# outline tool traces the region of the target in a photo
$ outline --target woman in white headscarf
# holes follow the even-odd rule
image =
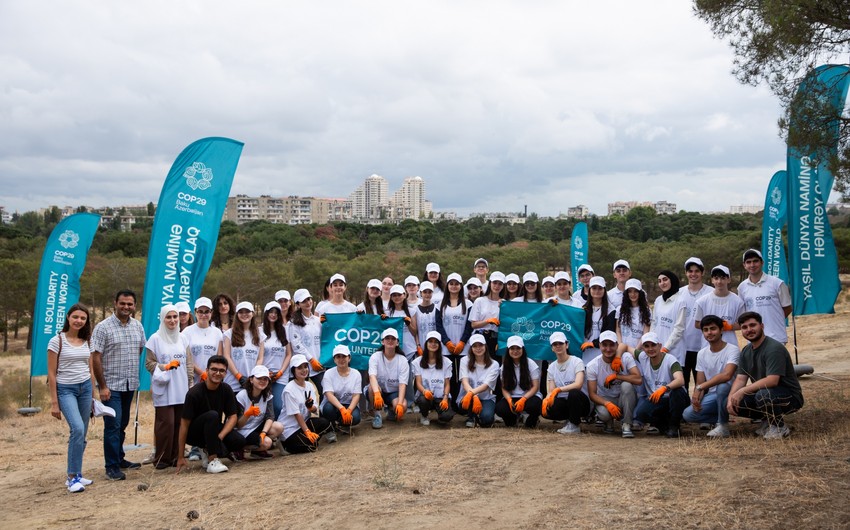
[[[157,469],[164,469],[175,465],[178,457],[182,456],[184,448],[178,446],[178,438],[183,406],[188,389],[192,381],[193,373],[192,359],[187,339],[180,334],[179,313],[177,306],[168,304],[160,310],[160,328],[147,340],[145,366],[152,375],[152,395],[155,412],[154,434],[156,451],[153,463]]]

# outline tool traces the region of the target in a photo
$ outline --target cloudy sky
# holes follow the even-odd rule
[[[383,175],[394,192],[406,176],[421,176],[436,210],[472,211],[520,211],[526,203],[530,212],[553,216],[578,203],[605,214],[607,202],[621,200],[668,200],[689,211],[723,211],[731,205],[763,203],[763,192],[773,172],[784,167],[784,147],[775,125],[781,108],[765,87],[740,86],[730,74],[733,57],[725,42],[714,40],[706,24],[696,19],[687,0],[575,1],[290,2],[149,0],[144,2],[69,1],[45,4],[26,0],[0,1],[0,206],[21,212],[51,205],[117,205],[156,202],[163,179],[177,154],[196,138],[224,135],[246,143],[231,193],[344,197],[372,173]]]

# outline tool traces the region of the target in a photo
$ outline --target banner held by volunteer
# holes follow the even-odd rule
[[[381,335],[384,330],[390,328],[395,328],[400,337],[398,351],[402,348],[404,320],[400,317],[393,317],[382,319],[380,315],[373,315],[362,313],[340,313],[334,314],[328,313],[324,315],[326,319],[322,326],[320,362],[326,368],[333,366],[333,350],[335,346],[342,344],[348,346],[351,352],[350,366],[354,369],[361,370],[368,370],[369,357],[381,346]]]
[[[501,350],[506,347],[507,339],[514,334],[523,337],[528,357],[532,359],[552,361],[556,359],[549,342],[549,336],[556,331],[563,332],[569,341],[569,354],[582,358],[580,346],[584,340],[585,310],[564,304],[514,302],[505,301],[500,305],[498,341],[498,348]]]

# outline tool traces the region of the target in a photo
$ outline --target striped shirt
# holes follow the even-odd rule
[[[142,352],[146,342],[144,330],[140,322],[134,318],[130,318],[127,324],[123,324],[114,314],[95,326],[92,338],[92,351],[101,353],[104,379],[109,389],[113,391],[135,391],[139,386],[139,365]]]

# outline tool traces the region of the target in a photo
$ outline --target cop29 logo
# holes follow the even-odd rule
[[[781,203],[782,199],[782,192],[780,188],[776,187],[772,190],[771,195],[771,200],[773,204],[777,206]]]
[[[205,190],[211,187],[211,181],[213,178],[213,174],[212,169],[207,167],[202,162],[194,162],[192,166],[185,169],[183,176],[186,178],[187,185],[194,190],[198,189]]]
[[[581,238],[577,236],[574,239],[574,243],[575,249],[580,250],[581,250],[583,246],[583,242]]]
[[[61,246],[66,249],[76,248],[80,239],[79,235],[75,232],[71,230],[67,230],[60,235],[58,239]]]
[[[524,317],[518,317],[511,325],[511,334],[521,336],[524,340],[528,340],[534,336],[535,324],[530,318]]]

